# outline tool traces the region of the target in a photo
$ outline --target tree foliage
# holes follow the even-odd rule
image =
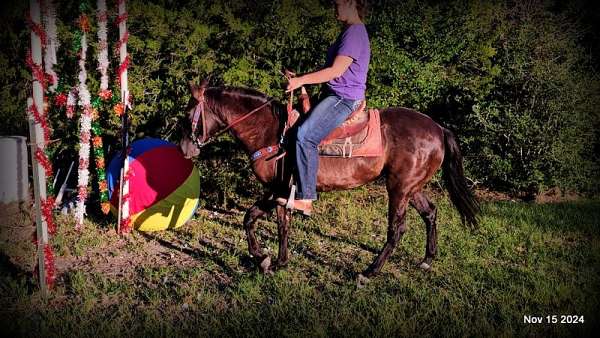
[[[404,106],[420,110],[454,131],[461,139],[469,179],[495,189],[533,192],[555,186],[593,192],[598,185],[598,120],[600,101],[600,83],[595,65],[597,49],[591,47],[598,35],[589,33],[589,8],[577,2],[567,5],[557,1],[494,2],[482,1],[459,1],[445,2],[409,0],[401,2],[372,1],[367,22],[372,54],[367,93],[371,107]],[[129,79],[134,102],[131,131],[135,138],[150,136],[176,140],[175,126],[189,98],[187,82],[211,75],[211,83],[252,87],[283,100],[283,67],[302,73],[318,69],[324,62],[326,49],[340,31],[329,2],[316,0],[296,1],[226,1],[190,0],[186,1],[152,0],[129,2],[129,51],[132,56]],[[31,77],[23,64],[29,36],[22,15],[26,9],[23,4],[3,8],[2,18],[10,28],[0,32],[3,47],[0,56],[3,134],[26,134],[25,103]],[[248,167],[232,140],[226,136],[211,153],[212,159],[199,162],[205,180],[221,187],[247,191]],[[78,7],[66,2],[59,4],[60,62],[58,71],[68,87],[76,82],[76,57],[70,50]],[[63,157],[74,156],[77,137],[76,123],[55,111],[52,122],[60,137],[56,145]],[[95,34],[93,30],[87,65],[92,93],[98,88],[95,55]],[[118,120],[108,116],[103,122],[112,148],[117,149]],[[110,38],[116,41],[116,30],[111,26]],[[224,167],[232,157],[237,160]],[[231,196],[220,196],[221,201]]]

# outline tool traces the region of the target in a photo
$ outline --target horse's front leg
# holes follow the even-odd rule
[[[278,254],[278,258],[272,268],[277,269],[285,266],[289,262],[288,239],[289,230],[289,226],[291,222],[291,212],[284,207],[286,206],[277,205],[276,209],[277,215],[278,233],[279,249]]]
[[[269,255],[262,252],[260,243],[258,241],[255,234],[256,226],[255,226],[257,219],[272,210],[276,205],[272,199],[272,194],[266,193],[262,198],[255,202],[253,206],[246,211],[243,223],[246,232],[250,255],[254,258],[255,262],[259,267],[262,273],[270,271],[271,264]]]

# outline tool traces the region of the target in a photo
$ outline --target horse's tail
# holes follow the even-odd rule
[[[476,228],[478,222],[477,214],[480,212],[479,204],[472,192],[467,185],[466,179],[464,175],[462,155],[457,141],[453,133],[447,129],[443,128],[444,135],[445,149],[444,160],[442,166],[442,177],[446,184],[448,189],[451,201],[457,209],[461,217],[462,222]]]

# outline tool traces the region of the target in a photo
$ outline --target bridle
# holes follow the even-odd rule
[[[207,131],[207,127],[205,115],[205,102],[204,89],[202,89],[198,104],[195,106],[194,113],[191,118],[192,127],[191,138],[193,143],[200,149],[212,142],[216,137],[226,132],[237,124],[243,121],[259,110],[271,103],[274,99],[272,97],[258,107],[252,110],[236,120],[220,131],[209,137]],[[202,126],[202,136],[200,141],[196,135],[196,132],[199,120],[201,120]]]

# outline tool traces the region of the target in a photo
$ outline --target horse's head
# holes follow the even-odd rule
[[[208,83],[208,79],[204,79],[199,86],[190,81],[189,86],[192,95],[186,108],[186,114],[180,122],[182,137],[180,143],[180,147],[185,157],[190,158],[198,156],[203,145],[216,130],[219,122],[209,106],[205,94]]]

